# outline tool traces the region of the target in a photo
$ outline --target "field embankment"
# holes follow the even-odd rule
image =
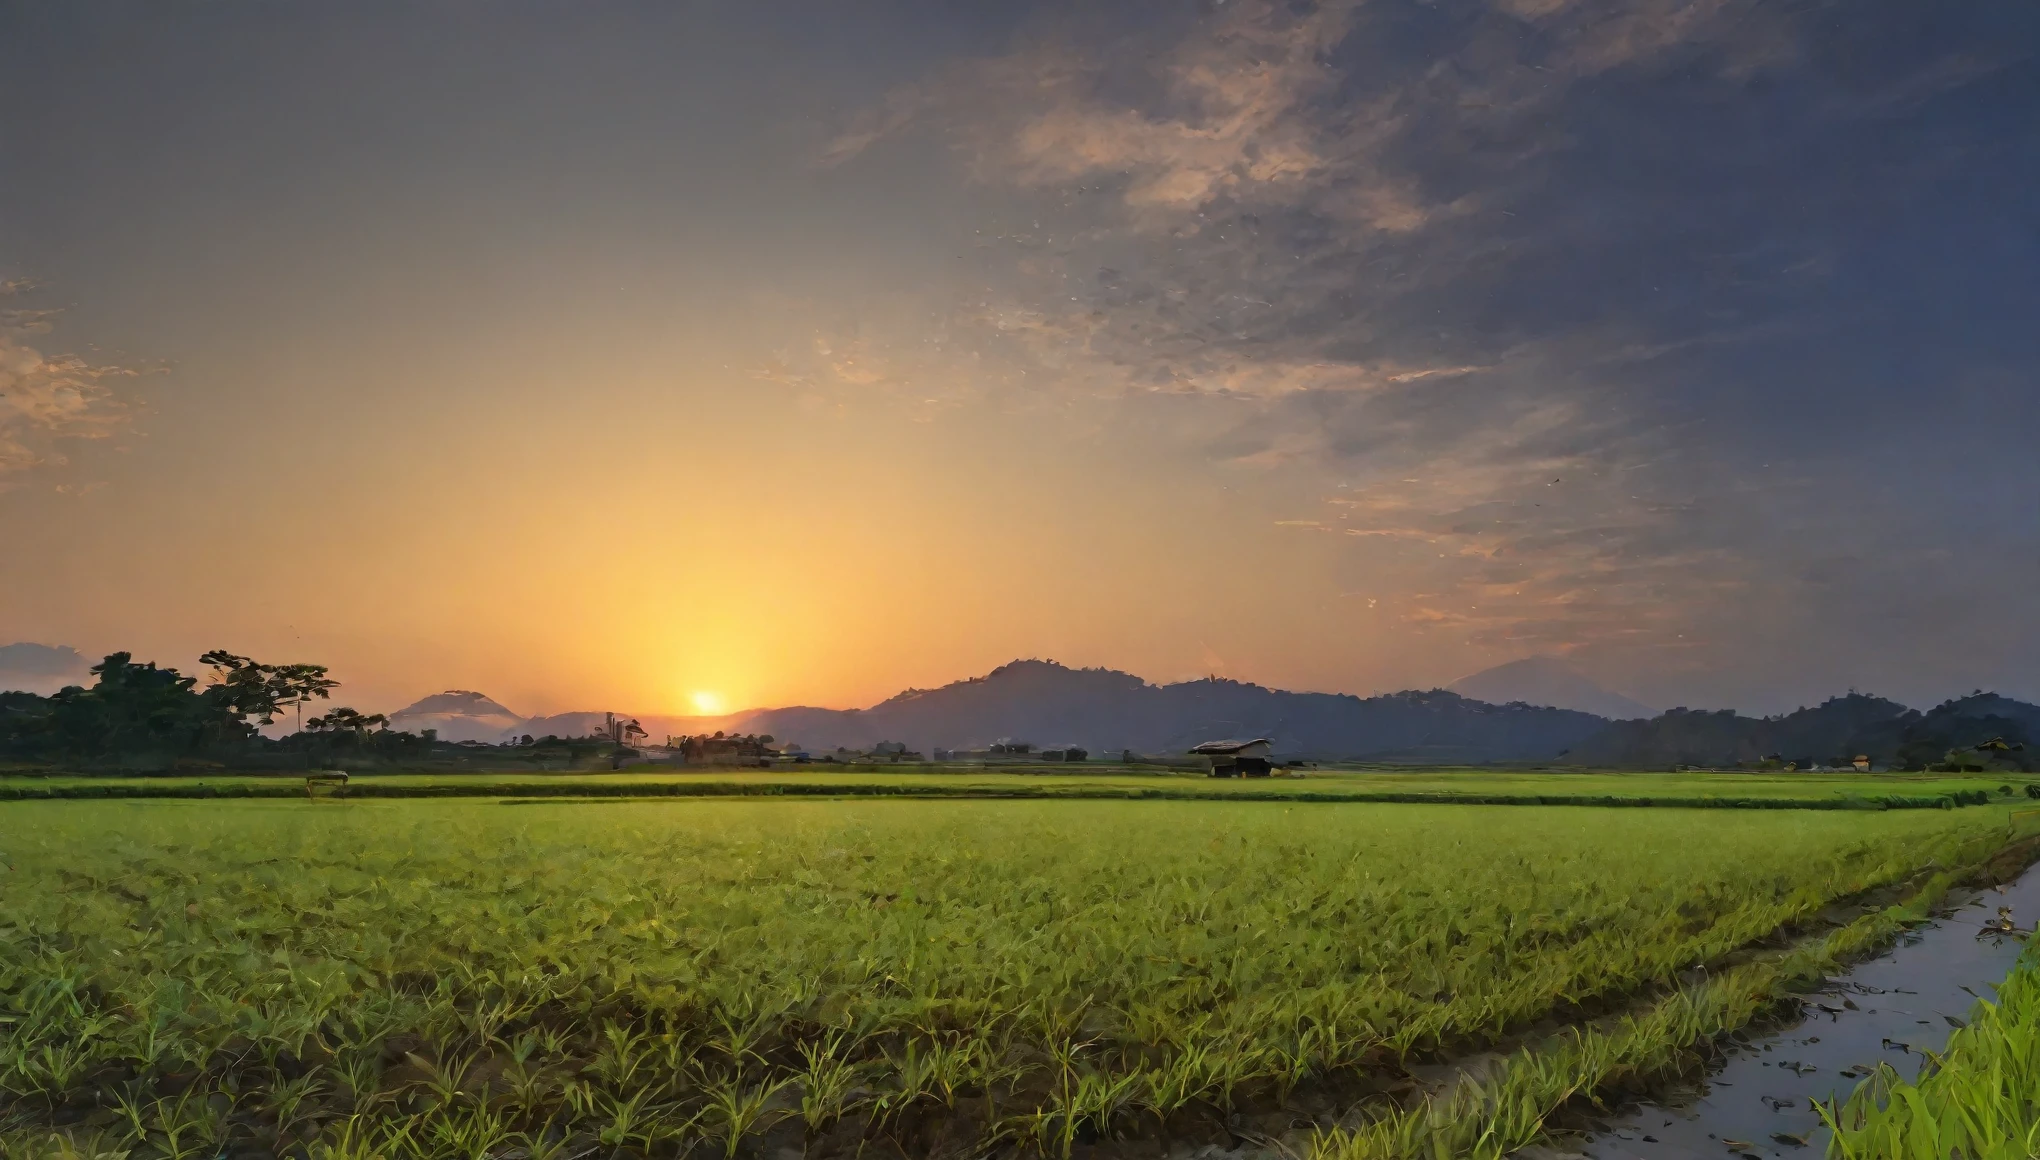
[[[761,770],[715,769],[681,772],[657,768],[621,773],[478,772],[455,774],[368,774],[356,776],[342,793],[350,798],[417,798],[592,799],[741,796],[847,798],[862,797],[1288,801],[1764,809],[1872,809],[1947,808],[2022,799],[2040,780],[2019,775],[1602,772],[1480,769],[1372,768],[1317,770],[1303,776],[1217,780],[1197,773],[1058,766],[1015,768],[905,766]],[[267,775],[215,775],[202,777],[53,775],[0,777],[0,800],[287,798],[306,796],[302,772]]]
[[[2006,845],[2006,809],[1882,812],[1618,810],[1206,802],[701,801],[531,805],[370,802],[43,802],[0,809],[0,845],[11,867],[0,909],[1,1082],[10,1150],[50,1137],[142,1155],[326,1149],[355,1156],[664,1155],[704,1143],[720,1154],[907,1155],[1006,1148],[1052,1155],[1268,1137],[1354,1156],[1430,1154],[1476,1122],[1488,1143],[1532,1133],[1563,1100],[1664,1059],[1762,1009],[1789,980],[1896,922],[1877,897],[1932,890]],[[1418,1063],[1508,1043],[1530,1027],[1627,1011],[1615,1031],[1589,1029],[1573,1048],[1529,1047],[1471,1111],[1422,1100]]]

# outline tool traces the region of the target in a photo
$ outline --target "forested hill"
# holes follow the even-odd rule
[[[1041,745],[1078,744],[1100,754],[1125,749],[1153,753],[1181,752],[1197,742],[1222,737],[1271,737],[1283,755],[1458,762],[1551,760],[1605,726],[1607,720],[1584,712],[1522,705],[1492,705],[1441,690],[1374,696],[1289,692],[1217,678],[1164,685],[1150,684],[1133,675],[1108,669],[1073,669],[1048,661],[1014,661],[980,677],[928,690],[909,690],[866,710],[791,708],[764,711],[747,718],[744,727],[815,748],[863,748],[890,739],[921,749],[979,747],[1005,737]]]
[[[1987,692],[1948,701],[1924,713],[1883,698],[1853,694],[1774,718],[1750,718],[1727,711],[1674,710],[1648,720],[1616,722],[1570,749],[1565,762],[1602,767],[1659,768],[1675,765],[1732,766],[1773,761],[1800,765],[1842,766],[1858,755],[1867,757],[1879,768],[1919,769],[1935,766],[1984,769],[2035,769],[2035,742],[2040,740],[2040,707]]]

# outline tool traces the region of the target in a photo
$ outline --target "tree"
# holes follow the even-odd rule
[[[340,683],[327,677],[327,666],[307,664],[266,665],[218,648],[202,655],[200,661],[214,669],[214,683],[205,694],[242,720],[253,717],[263,726],[273,725],[276,715],[288,707],[297,709],[299,731],[303,731],[302,707],[314,698],[325,699]]]
[[[330,710],[326,715],[313,717],[305,723],[306,730],[313,732],[350,733],[358,737],[366,736],[372,729],[387,728],[387,717],[383,714],[362,714],[353,708],[342,706]]]
[[[256,726],[272,724],[280,710],[325,697],[338,685],[319,664],[268,665],[216,648],[200,658],[212,671],[210,684],[200,690],[199,679],[153,663],[136,663],[129,652],[111,653],[90,670],[95,680],[91,687],[70,686],[46,698],[24,693],[0,695],[0,752],[35,759],[88,762],[113,761],[121,766],[158,767],[174,759],[260,743]],[[348,709],[327,715],[323,727],[361,734],[384,720]]]
[[[211,705],[192,691],[197,679],[152,663],[136,664],[128,652],[111,653],[90,670],[97,678],[92,688],[67,687],[50,698],[49,736],[59,754],[76,757],[112,755],[180,755],[202,750],[229,731],[231,723],[219,720]]]
[[[277,705],[282,706],[294,706],[302,723],[302,707],[311,700],[328,698],[331,689],[338,687],[340,682],[327,678],[327,666],[308,664],[290,664],[275,667],[271,672],[272,687],[277,690]]]

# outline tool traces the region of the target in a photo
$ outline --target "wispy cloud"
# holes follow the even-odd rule
[[[35,288],[32,283],[18,280],[0,283],[0,488],[31,469],[65,463],[60,447],[64,440],[104,438],[126,429],[134,414],[134,403],[121,392],[120,385],[141,373],[134,368],[95,362],[73,354],[45,354],[39,347],[52,332],[56,311],[24,306],[25,297]]]

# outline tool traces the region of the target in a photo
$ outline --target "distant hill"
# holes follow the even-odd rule
[[[1730,711],[1676,709],[1649,720],[1616,722],[1572,748],[1565,760],[1591,766],[1656,768],[1674,765],[1730,766],[1775,757],[1800,764],[1843,765],[1856,755],[1868,756],[1879,768],[1917,768],[1944,761],[1950,753],[2001,738],[2010,748],[1992,755],[1990,763],[2007,768],[2034,769],[2040,735],[2040,707],[1992,694],[1981,693],[1948,701],[1924,714],[1888,699],[1856,694],[1831,699],[1815,707],[1772,718],[1749,718]]]
[[[463,690],[448,690],[422,699],[390,715],[390,729],[421,733],[428,729],[436,730],[441,740],[496,742],[516,733],[524,721],[522,717],[481,693]]]
[[[1156,686],[1130,674],[1108,669],[1073,669],[1050,661],[1028,660],[1006,664],[986,675],[927,690],[909,690],[866,710],[838,710],[798,707],[760,711],[745,718],[742,727],[819,750],[839,745],[863,749],[883,740],[904,742],[917,750],[979,748],[1005,737],[1040,745],[1077,744],[1096,752],[1180,753],[1199,741],[1225,737],[1268,736],[1282,755],[1438,762],[1545,761],[1603,728],[1606,719],[1577,711],[1521,705],[1492,705],[1443,690],[1373,696],[1288,692],[1219,678]]]
[[[1616,720],[1653,717],[1658,711],[1626,696],[1605,689],[1562,660],[1546,656],[1535,656],[1499,665],[1454,681],[1447,689],[1473,699],[1499,705],[1517,702],[1577,710]]]
[[[67,685],[92,683],[89,669],[92,663],[73,648],[25,642],[0,645],[0,691],[19,691],[47,695]]]

